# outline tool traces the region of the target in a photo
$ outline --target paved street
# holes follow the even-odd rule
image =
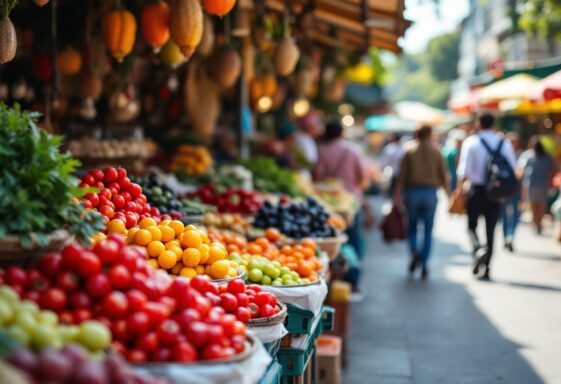
[[[371,233],[368,238],[369,254],[365,262],[365,279],[367,296],[363,303],[353,306],[349,362],[344,382],[351,384],[380,383],[384,384],[483,383],[561,383],[561,247],[548,237],[535,236],[528,223],[520,225],[515,244],[517,252],[513,255],[502,251],[502,237],[498,228],[497,252],[492,267],[492,282],[475,281],[470,275],[471,260],[465,227],[465,218],[449,217],[441,202],[435,231],[436,237],[429,281],[407,278],[406,269],[408,255],[405,243],[386,245],[380,240],[379,229]],[[545,234],[549,235],[552,229],[549,223]]]

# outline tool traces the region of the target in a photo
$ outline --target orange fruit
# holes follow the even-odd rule
[[[199,247],[200,256],[201,254],[200,264],[206,264],[209,258],[210,251],[210,247],[206,244],[202,244],[200,248]]]
[[[171,269],[171,273],[174,275],[179,275],[180,272],[183,267],[184,269],[184,265],[180,262],[179,262]]]
[[[160,222],[160,226],[164,226],[168,227],[171,222],[171,220],[163,220]]]
[[[284,245],[280,250],[281,253],[287,255],[291,254],[293,250],[291,246],[289,245]]]
[[[201,265],[196,266],[195,268],[197,275],[201,275],[205,274],[205,266]]]
[[[183,249],[181,247],[177,246],[173,246],[168,249],[169,250],[175,253],[179,260],[181,257],[183,253]]]
[[[226,259],[227,255],[227,251],[223,248],[218,246],[214,244],[210,246],[209,252],[209,256],[207,260],[207,263],[212,264],[217,261]]]
[[[170,241],[165,244],[166,250],[168,250],[174,246],[181,247],[181,246],[180,242],[176,240],[171,240],[173,241]]]
[[[137,227],[133,227],[129,229],[127,233],[127,243],[130,244],[135,242],[135,236],[136,232],[140,229]]]
[[[158,225],[156,221],[153,218],[147,217],[140,221],[139,225],[141,229],[145,229],[149,227],[156,226]]]
[[[122,221],[118,219],[114,219],[109,222],[109,223],[107,227],[108,233],[111,234],[116,233],[121,234],[125,233],[126,229],[125,223]]]
[[[237,270],[238,269],[233,268],[229,268],[227,275],[229,277],[237,277],[239,274]]]
[[[211,264],[210,269],[210,276],[214,279],[221,279],[226,277],[229,271],[229,265],[228,261],[224,260],[220,260]]]
[[[173,251],[167,250],[161,253],[158,257],[158,263],[162,269],[169,269],[173,268],[176,264],[177,262],[177,257],[176,255]]]
[[[182,258],[183,264],[187,267],[195,267],[200,264],[201,258],[201,254],[198,248],[187,248],[182,254]]]
[[[161,241],[165,243],[169,242],[175,238],[175,233],[174,229],[168,226],[164,225],[160,225],[157,227],[161,230],[162,236]]]
[[[194,268],[190,267],[183,267],[180,272],[180,276],[188,278],[193,278],[197,276],[197,272]]]
[[[270,245],[269,241],[265,238],[259,238],[254,242],[258,245],[264,250],[268,249],[269,245]]]
[[[313,268],[311,264],[309,262],[303,261],[298,264],[296,271],[300,276],[300,277],[305,278],[309,277],[313,272]]]
[[[180,221],[176,220],[174,220],[170,222],[169,225],[174,231],[176,235],[176,236],[183,232],[184,228],[184,224]]]
[[[248,252],[253,255],[260,255],[264,252],[263,251],[262,247],[258,244],[254,243],[250,243],[248,246]]]
[[[195,248],[199,249],[202,244],[202,238],[200,234],[197,230],[189,230],[184,232],[183,237],[181,242],[183,247],[186,248]]]
[[[164,250],[165,252],[165,246],[162,242],[158,241],[153,241],[148,245],[147,249],[148,255],[152,257],[158,257]]]
[[[315,252],[317,246],[316,242],[311,239],[305,239],[300,242],[300,244],[304,247],[309,248],[313,250]]]
[[[265,235],[267,239],[271,242],[275,242],[279,240],[281,238],[281,234],[278,230],[273,228],[270,228],[265,231]]]
[[[152,236],[151,232],[146,229],[140,229],[135,233],[134,237],[135,243],[139,245],[146,246],[152,241]]]
[[[149,266],[155,269],[157,269],[159,268],[159,264],[157,259],[153,258],[149,259],[148,258],[147,262]]]
[[[161,231],[158,227],[154,226],[151,226],[146,228],[151,234],[152,236],[152,241],[160,241],[162,238],[162,233]]]

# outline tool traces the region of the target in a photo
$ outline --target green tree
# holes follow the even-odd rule
[[[426,56],[431,73],[434,78],[441,81],[448,81],[456,79],[458,75],[457,69],[457,65],[459,58],[459,45],[460,35],[458,31],[447,33],[434,38],[429,43],[427,49]]]
[[[561,40],[561,2],[558,0],[517,0],[517,9],[520,13],[518,21],[520,27],[532,36],[536,36],[545,40]]]

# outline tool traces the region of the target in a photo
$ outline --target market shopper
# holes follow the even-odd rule
[[[297,121],[299,128],[295,140],[295,149],[296,160],[299,166],[306,169],[311,169],[316,163],[318,159],[318,154],[317,141],[323,132],[323,125],[321,115],[318,111],[312,111]]]
[[[540,234],[542,230],[542,220],[546,210],[549,189],[551,185],[551,181],[556,170],[556,165],[552,158],[547,154],[542,144],[539,140],[534,143],[533,152],[527,160],[524,168],[523,185],[527,195],[527,199],[531,207],[533,222],[537,233]]]
[[[521,212],[520,206],[521,202],[521,184],[519,183],[514,194],[509,199],[502,207],[500,216],[502,219],[502,225],[504,240],[504,246],[510,253],[514,252],[514,238],[515,232],[520,220]],[[509,140],[512,146],[517,160],[516,173],[517,180],[520,180],[522,176],[523,170],[519,162],[521,152],[518,133],[510,132],[506,135],[506,139]]]
[[[456,172],[459,159],[460,152],[463,141],[465,138],[465,132],[460,129],[454,129],[449,132],[445,145],[442,150],[442,154],[445,160],[449,176],[449,185],[451,190],[455,190],[457,186],[457,177]]]
[[[408,271],[412,274],[420,265],[422,278],[425,279],[428,275],[428,263],[432,242],[432,235],[437,199],[437,191],[439,187],[448,190],[444,160],[441,154],[433,145],[431,139],[433,129],[429,126],[422,126],[415,131],[415,141],[406,148],[400,166],[400,172],[396,182],[396,190],[394,196],[394,204],[399,204],[403,192],[403,201],[407,210],[408,222],[408,236],[411,258]],[[419,222],[423,222],[424,232],[422,247],[418,245],[418,232]]]
[[[396,183],[400,170],[401,161],[404,155],[403,147],[401,142],[402,136],[399,134],[394,134],[384,148],[380,158],[383,172],[390,177],[389,196],[393,195],[395,191]]]
[[[495,229],[500,213],[502,203],[490,196],[487,188],[489,159],[492,157],[491,153],[496,153],[507,162],[513,174],[516,164],[516,159],[511,143],[498,134],[494,128],[495,120],[494,116],[488,113],[484,113],[477,119],[477,126],[478,132],[465,140],[462,147],[457,173],[459,180],[458,188],[462,191],[466,191],[467,200],[468,232],[473,245],[473,254],[476,259],[473,271],[474,275],[479,276],[480,269],[484,266],[485,270],[482,279],[490,279],[490,262],[493,254],[494,236]],[[477,226],[480,216],[485,216],[487,247],[483,247],[477,234]]]

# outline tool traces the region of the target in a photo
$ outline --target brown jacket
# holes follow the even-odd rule
[[[446,187],[447,183],[444,160],[440,152],[428,141],[421,142],[417,141],[406,148],[404,157],[401,162],[400,172],[398,178],[398,183],[402,188],[413,187]]]

